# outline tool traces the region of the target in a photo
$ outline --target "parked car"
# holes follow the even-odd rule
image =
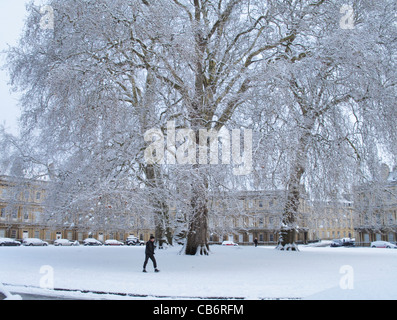
[[[13,239],[7,238],[0,238],[0,246],[20,246],[21,244],[22,243]]]
[[[354,247],[355,245],[355,239],[345,238],[341,238],[343,239],[333,239],[330,246],[333,247]]]
[[[122,246],[125,245],[121,242],[117,240],[111,239],[110,240],[106,240],[105,242],[105,246]]]
[[[134,246],[145,245],[145,242],[138,239],[137,237],[133,236],[129,236],[125,242],[126,245],[130,246]]]
[[[28,239],[24,239],[22,243],[25,246],[48,246],[48,242],[42,240],[37,238],[26,238]]]
[[[83,241],[84,246],[101,246],[104,244],[98,240],[94,238],[88,238]]]
[[[54,241],[54,245],[57,246],[78,246],[79,244],[79,242],[77,241],[73,241],[66,239],[58,239]]]
[[[340,247],[342,246],[342,242],[341,239],[333,239],[330,246],[333,247]]]
[[[222,246],[238,246],[238,244],[237,244],[232,241],[223,241],[222,244]]]
[[[397,245],[394,244],[390,242],[384,241],[373,241],[375,242],[371,242],[371,248],[390,248],[397,249]]]

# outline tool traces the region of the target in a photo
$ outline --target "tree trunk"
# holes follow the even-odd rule
[[[298,247],[295,243],[296,229],[296,220],[299,208],[300,200],[300,191],[301,179],[305,171],[305,167],[307,159],[307,148],[309,141],[311,126],[307,128],[307,132],[302,136],[299,142],[299,146],[296,157],[295,165],[288,184],[287,191],[288,192],[281,225],[277,249],[281,250],[298,251]],[[315,123],[311,120],[311,124]]]
[[[208,238],[208,210],[206,206],[199,205],[193,206],[193,214],[190,222],[189,223],[189,228],[187,238],[185,253],[187,255],[194,255],[198,254],[203,255],[208,255],[209,251]]]
[[[158,210],[156,207],[155,214],[155,234],[156,240],[158,243],[160,249],[162,249],[164,244],[167,244],[172,245],[172,233],[169,221],[169,210],[168,205],[164,207],[164,203],[162,203],[158,202]]]
[[[208,200],[207,196],[208,190],[208,180],[207,173],[204,167],[200,165],[198,159],[199,155],[197,152],[197,164],[194,164],[192,168],[193,173],[191,176],[192,181],[191,184],[192,188],[191,203],[190,201],[191,210],[188,216],[188,228],[185,252],[186,255],[197,255],[195,254],[205,255],[209,255],[208,234]],[[198,131],[197,129],[196,140],[197,147],[200,144]],[[195,124],[196,129],[200,127]]]
[[[188,229],[185,253],[187,255],[197,255],[195,254],[205,255],[209,255],[208,234],[208,212],[207,201],[208,183],[206,173],[202,172],[199,158],[199,154],[196,148],[196,163],[193,167],[192,182],[191,212],[188,223]],[[195,33],[196,53],[195,66],[196,64],[195,83],[195,93],[190,116],[192,129],[196,132],[196,146],[200,146],[199,135],[199,130],[206,127],[206,123],[203,122],[203,119],[212,118],[208,116],[209,107],[205,100],[206,96],[205,91],[205,79],[203,63],[204,63],[204,54],[206,47],[206,42],[200,28],[201,10],[199,0],[194,0],[195,10],[195,19],[197,24]]]
[[[151,188],[151,192],[154,197],[152,200],[154,210],[155,232],[156,241],[159,243],[159,248],[162,248],[165,242],[167,244],[172,244],[172,233],[169,220],[169,209],[166,201],[160,197],[156,197],[156,190],[163,189],[163,186],[161,185],[162,181],[159,176],[159,168],[154,165],[146,165],[145,170],[147,180],[146,184],[148,188]]]
[[[291,174],[287,188],[288,193],[284,210],[283,217],[279,234],[279,241],[277,247],[278,250],[298,251],[298,247],[295,243],[295,239],[297,227],[296,222],[300,201],[300,196],[301,180],[303,176],[307,162],[307,155],[311,137],[311,130],[313,129],[316,119],[316,115],[312,113],[308,113],[306,106],[301,106],[302,114],[304,118],[303,123],[304,130],[299,140],[293,170]]]
[[[197,255],[195,254],[205,255],[209,255],[208,234],[208,211],[207,196],[206,196],[208,187],[205,176],[198,176],[204,180],[194,179],[191,202],[191,213],[188,222],[188,228],[186,245],[185,252],[186,255]],[[198,169],[196,173],[200,174]]]
[[[277,249],[282,250],[294,251],[298,251],[297,245],[295,244],[296,228],[296,215],[298,211],[300,199],[300,194],[299,185],[300,179],[303,173],[303,169],[300,169],[295,176],[294,181],[289,187],[288,194],[283,216],[282,224],[280,230],[279,237],[279,241]]]

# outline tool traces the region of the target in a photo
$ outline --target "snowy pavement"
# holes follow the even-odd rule
[[[161,273],[154,273],[150,260],[147,274],[142,273],[142,266],[144,258],[144,247],[50,247],[8,247],[0,248],[0,281],[11,292],[69,297],[79,299],[188,299],[211,298],[256,299],[397,299],[397,250],[364,248],[319,248],[300,246],[300,252],[281,252],[269,247],[231,247],[211,246],[211,253],[208,257],[179,255],[180,247],[155,251]],[[42,289],[45,287],[55,288],[56,290]]]

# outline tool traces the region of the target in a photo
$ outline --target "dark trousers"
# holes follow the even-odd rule
[[[158,268],[157,267],[157,263],[155,258],[153,254],[146,254],[145,257],[145,261],[143,267],[143,269],[146,269],[147,264],[149,259],[151,259],[153,263],[154,269]]]

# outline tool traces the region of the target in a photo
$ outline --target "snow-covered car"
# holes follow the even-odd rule
[[[94,238],[88,238],[84,240],[83,243],[84,246],[101,246],[104,244],[98,240]]]
[[[341,238],[343,239],[333,239],[330,246],[333,247],[354,247],[355,245],[355,239],[345,238]]]
[[[223,241],[222,244],[222,246],[238,246],[238,244],[237,244],[232,241]]]
[[[111,239],[105,241],[105,246],[122,246],[125,245],[121,242],[117,240]]]
[[[22,243],[13,239],[7,238],[0,238],[0,246],[20,246],[21,244]]]
[[[341,247],[342,245],[342,241],[339,239],[333,239],[330,245],[332,247]]]
[[[77,241],[73,241],[66,239],[58,239],[54,241],[54,245],[57,246],[78,246],[79,244],[79,242]]]
[[[24,239],[22,243],[25,246],[48,246],[48,242],[42,240],[37,238],[26,238],[28,239]]]
[[[145,245],[145,242],[138,239],[137,237],[133,236],[129,236],[125,242],[126,245],[130,246],[134,246]]]
[[[371,242],[371,248],[390,248],[397,249],[397,245],[394,244],[390,242],[384,241],[373,241],[375,242]]]

